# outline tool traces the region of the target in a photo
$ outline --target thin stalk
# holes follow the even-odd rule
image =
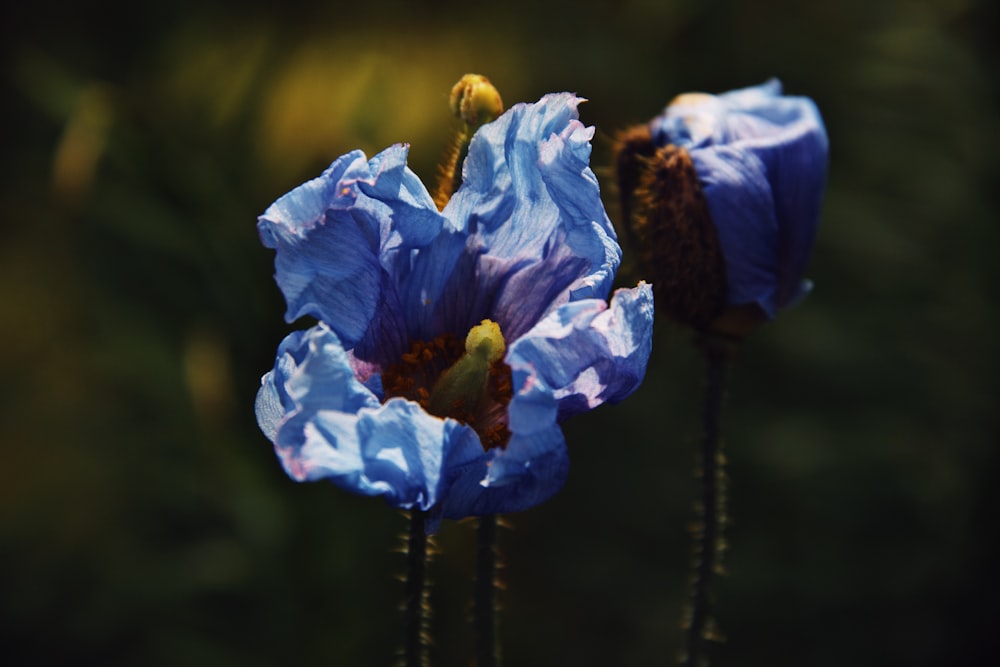
[[[425,529],[426,512],[414,509],[410,514],[410,528],[407,543],[407,566],[405,583],[403,667],[428,667],[427,645],[427,618],[428,614],[426,582],[427,549],[428,541]]]
[[[707,362],[702,434],[700,451],[701,503],[701,522],[695,533],[693,575],[690,606],[685,639],[686,651],[681,664],[685,667],[701,667],[708,664],[704,655],[705,641],[713,634],[711,613],[713,601],[711,591],[713,575],[721,569],[722,528],[725,516],[723,458],[720,441],[720,428],[725,379],[731,347],[726,341],[706,339],[703,346]]]
[[[500,662],[497,638],[497,601],[496,597],[497,583],[497,543],[498,519],[496,515],[488,515],[479,518],[477,533],[477,556],[474,601],[474,629],[476,660],[476,667],[498,667]]]

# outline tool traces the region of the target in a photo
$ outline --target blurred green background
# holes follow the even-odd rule
[[[411,142],[411,166],[429,182],[448,139],[447,93],[467,70],[489,75],[509,105],[566,89],[588,98],[582,120],[597,127],[593,166],[605,176],[613,131],[652,117],[680,91],[724,91],[779,76],[790,93],[813,96],[827,120],[832,147],[829,191],[810,273],[817,287],[808,300],[749,338],[732,376],[723,425],[731,478],[728,576],[717,584],[718,621],[728,640],[712,651],[717,665],[977,665],[1000,650],[996,635],[997,379],[998,50],[990,43],[999,18],[995,3],[967,1],[642,0],[327,3],[138,3],[9,3],[2,11],[3,166],[0,271],[3,455],[0,465],[0,646],[6,665],[391,665],[400,632],[402,514],[324,483],[299,485],[287,479],[253,420],[253,396],[287,326],[269,252],[256,241],[255,218],[270,202],[356,146],[372,154],[398,140]],[[565,425],[574,463],[567,487],[548,504],[514,517],[501,537],[507,561],[501,635],[508,666],[673,665],[687,574],[702,367],[687,334],[660,321],[648,380],[631,400],[577,418]],[[448,523],[438,536],[441,553],[432,564],[436,665],[471,665],[469,611],[473,526]]]

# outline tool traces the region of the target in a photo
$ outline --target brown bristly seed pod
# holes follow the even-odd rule
[[[622,214],[630,240],[644,272],[643,278],[652,283],[657,311],[678,322],[705,331],[725,306],[726,280],[724,257],[695,168],[688,153],[673,145],[655,147],[647,126],[637,126],[619,134],[616,144],[616,180],[619,190]]]

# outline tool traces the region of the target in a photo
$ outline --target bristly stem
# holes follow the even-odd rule
[[[476,662],[476,667],[498,667],[500,662],[497,638],[497,601],[496,597],[497,583],[497,543],[498,519],[496,515],[487,515],[478,519],[477,540],[477,558],[474,603],[474,627]]]
[[[428,667],[427,642],[427,604],[426,573],[428,542],[425,528],[426,512],[414,509],[410,514],[410,528],[407,544],[407,567],[405,583],[404,632],[403,663],[404,667]]]
[[[721,570],[722,530],[725,521],[723,456],[720,441],[720,428],[725,378],[732,342],[714,337],[704,337],[702,344],[707,364],[700,460],[700,476],[702,481],[701,522],[695,533],[693,576],[689,614],[686,630],[685,654],[682,661],[683,667],[701,667],[708,664],[704,656],[705,640],[713,636],[712,601],[711,587],[713,575]]]

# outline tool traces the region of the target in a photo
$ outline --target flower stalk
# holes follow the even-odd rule
[[[722,405],[724,399],[726,373],[734,342],[716,335],[704,334],[701,341],[706,361],[706,377],[702,434],[700,446],[700,471],[701,484],[700,521],[694,532],[693,567],[690,604],[685,624],[685,651],[681,664],[685,667],[698,667],[709,664],[704,656],[706,640],[719,639],[712,616],[712,577],[723,572],[721,560],[724,549],[723,529],[726,521],[724,460],[720,438]]]
[[[406,555],[407,565],[405,583],[403,667],[428,667],[428,626],[429,610],[426,572],[428,549],[428,539],[425,526],[426,512],[414,509],[410,514],[410,527],[406,547]]]
[[[497,640],[498,620],[497,608],[498,564],[497,536],[499,519],[496,514],[479,517],[477,532],[477,558],[474,603],[474,626],[476,661],[476,667],[496,667],[500,664],[499,645]]]

